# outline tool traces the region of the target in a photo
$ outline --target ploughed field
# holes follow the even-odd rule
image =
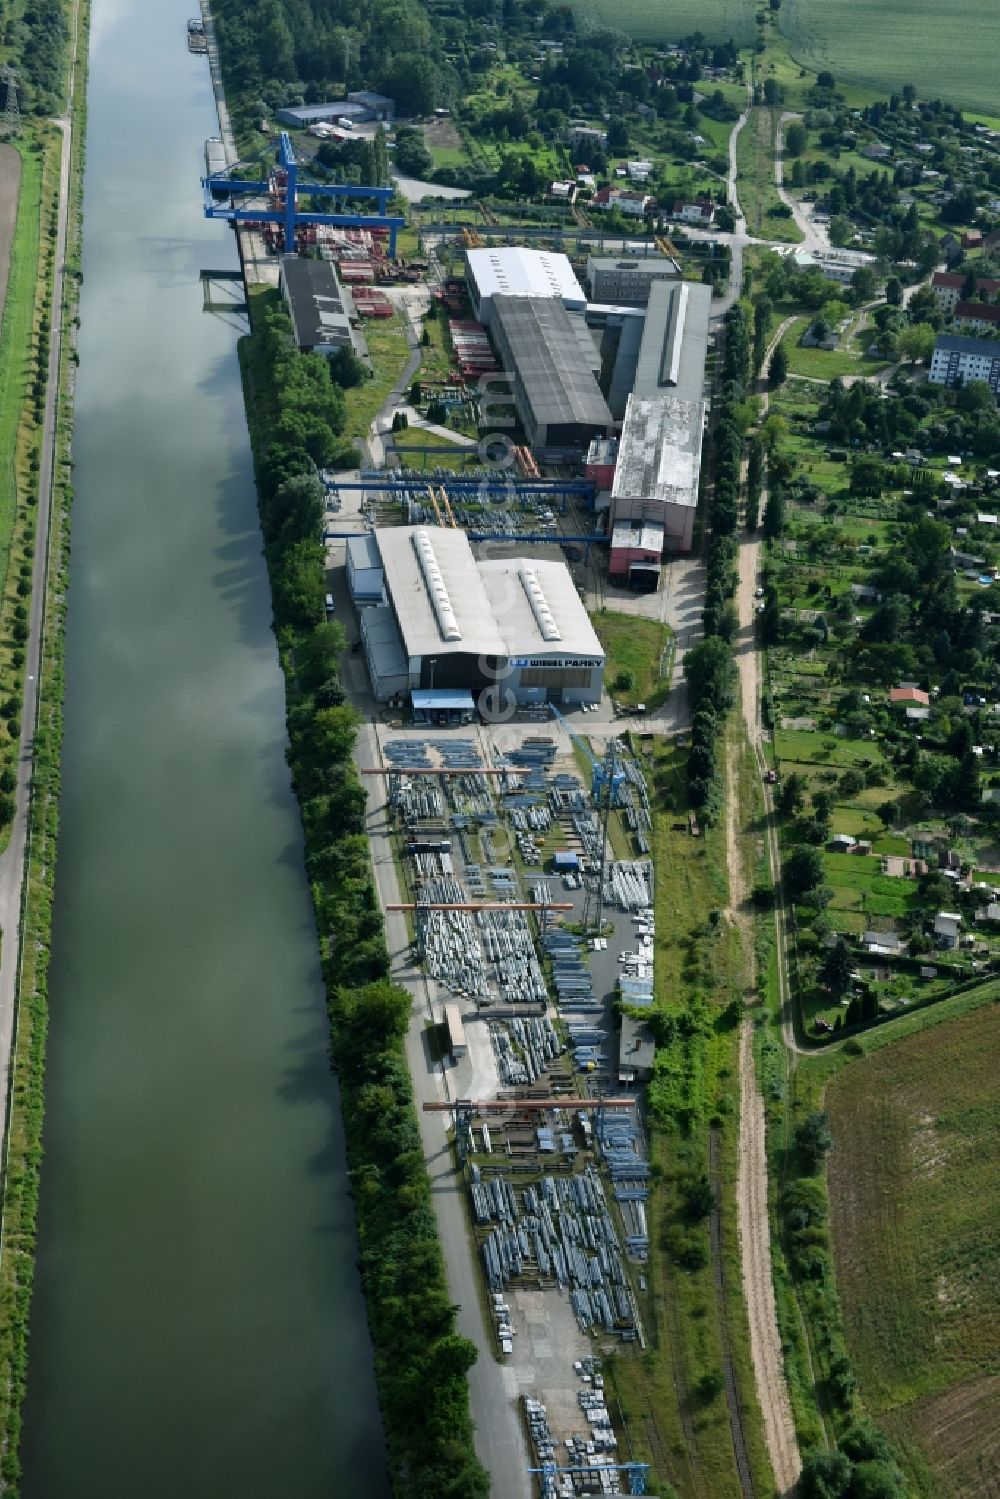
[[[897,1445],[918,1494],[949,1499],[991,1499],[1000,1494],[1000,1177],[997,1167],[1000,1121],[996,1098],[996,1059],[1000,1045],[1000,1005],[992,1004],[914,1035],[849,1064],[830,1085],[827,1098],[834,1138],[829,1171],[832,1229],[849,1345],[863,1400]]]

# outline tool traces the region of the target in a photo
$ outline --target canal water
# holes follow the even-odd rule
[[[284,761],[283,688],[275,652],[232,327],[202,312],[198,269],[236,263],[229,228],[201,219],[199,186],[205,137],[217,132],[207,60],[187,53],[185,22],[193,0],[94,0],[92,33],[63,786],[50,993],[51,1015],[39,1244],[23,1446],[26,1499],[310,1499],[348,1493],[383,1499],[387,1485],[335,1084],[328,1070],[325,1017],[298,818]]]

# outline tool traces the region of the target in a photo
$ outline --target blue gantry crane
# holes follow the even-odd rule
[[[546,1477],[552,1479],[562,1474],[598,1474],[602,1472],[615,1471],[627,1473],[629,1480],[629,1494],[641,1496],[645,1494],[646,1475],[649,1470],[649,1464],[635,1462],[629,1462],[615,1465],[606,1464],[601,1467],[576,1465],[564,1467],[560,1467],[553,1463],[547,1464],[539,1468],[529,1468],[529,1474],[543,1476],[543,1483]]]
[[[202,177],[205,218],[224,219],[235,225],[246,222],[263,222],[283,225],[285,253],[294,254],[296,249],[296,226],[302,224],[321,224],[389,230],[388,254],[395,256],[397,231],[405,225],[405,219],[386,213],[394,188],[367,185],[321,184],[300,181],[299,166],[288,132],[280,132],[277,165],[266,180],[247,180],[234,176],[241,164]],[[377,206],[377,213],[324,213],[298,208],[299,192],[310,196],[338,199],[373,200]]]
[[[572,741],[581,751],[591,770],[591,792],[598,805],[603,805],[605,784],[610,775],[611,805],[620,806],[624,801],[623,789],[627,781],[627,775],[612,747],[603,761],[597,759],[588,742],[576,732],[556,705],[550,701],[548,705],[553,717],[561,723]]]

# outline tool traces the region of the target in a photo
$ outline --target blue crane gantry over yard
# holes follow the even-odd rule
[[[274,189],[274,179],[253,181],[232,177],[240,163],[224,172],[202,178],[205,218],[224,219],[236,225],[242,222],[262,222],[283,224],[286,253],[294,254],[296,249],[296,225],[301,224],[319,224],[389,230],[389,256],[395,256],[397,231],[405,226],[405,219],[386,213],[394,188],[365,185],[323,184],[299,182],[299,166],[288,132],[281,132],[278,147],[278,167],[285,174],[283,207],[255,206],[251,200],[267,199]],[[299,190],[313,197],[374,200],[379,212],[372,214],[323,213],[298,209],[297,202]]]

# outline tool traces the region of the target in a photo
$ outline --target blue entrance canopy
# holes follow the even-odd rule
[[[436,689],[432,690],[412,690],[411,695],[413,711],[431,711],[474,712],[474,701],[471,691],[455,689]]]

